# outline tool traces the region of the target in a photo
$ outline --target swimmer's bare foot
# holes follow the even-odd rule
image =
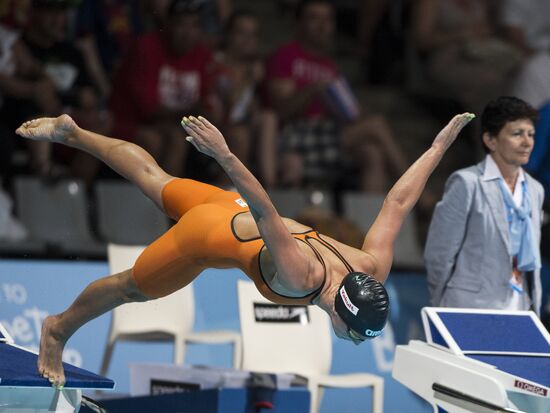
[[[67,144],[72,137],[77,126],[71,117],[65,114],[55,118],[47,118],[47,117],[35,119],[25,122],[16,130],[16,134],[29,139],[43,141],[49,141]]]
[[[470,113],[462,113],[464,114],[457,115],[442,129],[436,137],[432,145],[444,151],[447,150],[454,141],[460,132],[471,120],[475,118],[475,115]]]
[[[39,355],[37,364],[40,375],[49,380],[53,387],[61,388],[65,383],[65,378],[62,363],[62,353],[65,343],[65,341],[57,331],[57,316],[49,316],[43,321],[41,334]]]

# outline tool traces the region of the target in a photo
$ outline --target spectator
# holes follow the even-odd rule
[[[32,0],[0,0],[0,22],[10,28],[18,30],[24,28],[28,24]]]
[[[368,58],[377,29],[384,17],[384,16],[392,6],[392,2],[388,0],[363,0],[357,3],[353,2],[357,8],[352,10],[356,15],[356,29],[358,53]],[[397,7],[403,6],[397,2]]]
[[[531,309],[539,313],[541,305],[541,289],[540,274],[541,262],[539,250],[544,192],[542,186],[521,168],[527,163],[534,144],[534,124],[538,114],[532,107],[525,102],[513,97],[502,97],[489,103],[482,114],[482,141],[487,154],[485,160],[478,164],[456,172],[448,179],[442,200],[437,204],[430,227],[425,252],[425,260],[432,304],[436,306],[520,310]]]
[[[0,129],[2,138],[0,142],[0,175],[5,176],[10,172],[11,158],[15,145],[13,129],[14,124],[10,122],[6,109],[2,110],[4,100],[15,99],[25,100],[44,113],[53,109],[50,104],[54,102],[55,94],[53,84],[45,75],[40,66],[32,57],[17,33],[0,24]]]
[[[79,46],[84,55],[88,70],[103,97],[107,97],[110,91],[111,78],[120,59],[130,47],[134,37],[142,32],[142,24],[140,10],[140,0],[84,0],[79,6],[76,18],[76,33]]]
[[[403,80],[403,66],[405,35],[405,26],[409,20],[410,0],[339,0],[337,4],[338,50],[338,55],[353,54],[360,60],[360,74],[369,84],[394,83],[401,84]]]
[[[547,0],[504,0],[502,8],[502,23],[509,41],[525,54],[526,61],[521,70],[512,89],[512,93],[525,100],[537,108],[541,107],[546,101],[550,100],[550,8]]]
[[[205,44],[212,48],[216,47],[221,43],[225,25],[233,12],[233,0],[191,0],[193,6],[199,9],[200,22],[203,33],[203,40]],[[167,16],[167,10],[171,0],[141,0],[141,13],[143,24],[145,31],[149,31],[156,30],[160,27],[162,27]]]
[[[194,0],[201,4],[201,23],[208,40],[209,46],[210,44],[213,48],[223,41],[222,35],[230,17],[232,16],[234,7],[233,4],[233,0]]]
[[[464,107],[474,112],[479,112],[487,101],[506,91],[514,73],[521,62],[520,53],[514,47],[500,39],[496,34],[495,23],[490,19],[491,11],[488,0],[420,0],[415,3],[413,14],[413,33],[416,47],[424,57],[429,78],[435,83],[435,87],[442,88],[452,97],[457,99]]]
[[[85,67],[82,55],[73,43],[67,40],[67,25],[68,13],[71,6],[71,0],[33,0],[28,24],[22,35],[23,42],[35,60],[39,62],[43,71],[53,85],[55,93],[47,95],[48,101],[37,106],[27,100],[12,99],[6,106],[3,115],[10,119],[12,127],[24,120],[40,115],[57,115],[62,109],[68,111],[84,125],[96,131],[106,133],[108,124],[99,109],[99,99]],[[30,147],[31,161],[34,170],[43,175],[57,174],[56,165],[63,164],[76,176],[91,181],[97,172],[100,164],[92,157],[86,154],[72,151],[59,151],[52,155],[50,143],[32,142]]]
[[[276,115],[271,111],[261,107],[257,99],[258,88],[264,77],[264,67],[258,53],[258,21],[254,15],[245,11],[237,11],[228,20],[223,48],[216,56],[217,75],[215,81],[215,92],[221,106],[224,117],[222,127],[231,149],[249,168],[253,160],[252,153],[256,149],[258,153],[258,167],[262,181],[266,187],[274,187],[276,178],[276,144],[277,124]],[[252,139],[257,136],[257,140]]]
[[[304,0],[297,9],[298,25],[296,40],[282,46],[272,55],[268,62],[267,88],[270,102],[284,125],[281,136],[281,180],[283,184],[295,186],[302,184],[304,180],[319,180],[335,183],[343,159],[350,160],[360,173],[360,185],[363,190],[383,193],[387,188],[390,174],[400,174],[407,166],[406,160],[394,139],[391,131],[384,118],[379,115],[360,116],[353,96],[343,81],[334,61],[329,55],[334,38],[334,8],[329,0]],[[337,103],[351,102],[343,112],[338,112],[348,123],[344,125],[333,110],[336,98],[328,98],[327,89],[342,92]]]
[[[138,38],[128,55],[121,64],[115,79],[111,101],[111,107],[115,118],[114,133],[138,144],[151,153],[165,169],[174,174],[181,175],[184,169],[188,146],[185,141],[185,135],[180,123],[182,113],[205,113],[210,93],[213,61],[211,50],[201,42],[201,34],[199,10],[195,1],[189,0],[173,0],[169,8],[165,31],[147,33]],[[213,118],[218,120],[219,114],[214,114]]]
[[[140,0],[140,7],[141,23],[143,32],[149,32],[161,30],[164,26],[166,22],[168,11],[171,1],[172,0]]]

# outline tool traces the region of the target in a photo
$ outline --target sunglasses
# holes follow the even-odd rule
[[[365,341],[365,338],[359,335],[359,334],[352,330],[348,327],[347,330],[347,334],[348,336],[354,344],[358,345]]]

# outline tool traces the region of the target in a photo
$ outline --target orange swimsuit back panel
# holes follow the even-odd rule
[[[197,275],[207,268],[240,268],[254,282],[262,295],[274,302],[284,304],[309,304],[310,295],[303,298],[284,297],[272,291],[264,281],[260,270],[259,255],[265,243],[260,239],[241,241],[236,238],[232,229],[232,220],[237,214],[250,211],[248,206],[238,193],[223,190],[214,186],[187,179],[174,179],[163,188],[162,197],[166,213],[177,222],[174,226],[146,248],[137,260],[133,269],[133,275],[139,289],[149,298],[158,298],[169,294],[191,283]]]

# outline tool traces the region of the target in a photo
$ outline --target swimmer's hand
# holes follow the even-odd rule
[[[198,151],[207,155],[217,160],[220,160],[231,154],[224,137],[218,129],[202,116],[196,117],[191,116],[182,118],[181,125],[188,134],[186,140],[192,144]]]
[[[464,113],[455,116],[439,133],[434,140],[432,144],[432,147],[443,152],[447,150],[455,140],[460,132],[471,120],[475,118],[475,115],[471,113]]]

